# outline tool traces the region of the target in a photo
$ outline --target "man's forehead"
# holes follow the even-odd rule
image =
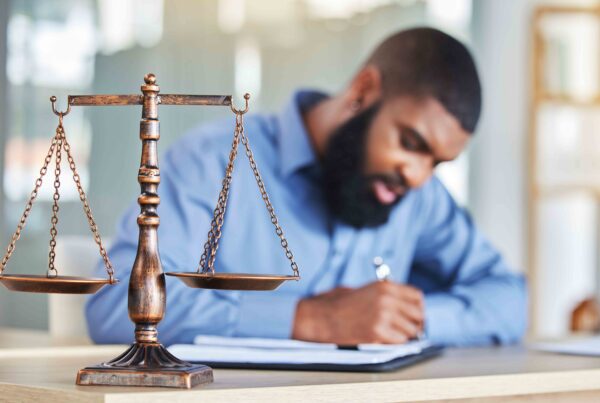
[[[399,96],[386,102],[397,123],[411,128],[418,132],[428,144],[437,160],[446,161],[455,159],[463,151],[471,136],[460,124],[457,118],[447,111],[445,107],[438,101],[431,97],[420,98],[405,96]]]

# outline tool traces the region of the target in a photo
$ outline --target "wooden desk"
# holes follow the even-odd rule
[[[0,401],[87,402],[162,402],[263,401],[386,401],[409,402],[444,400],[505,402],[510,401],[544,402],[551,401],[600,401],[600,358],[564,356],[527,351],[524,347],[462,349],[448,350],[443,356],[397,372],[383,374],[238,370],[215,370],[215,383],[190,390],[114,387],[87,387],[74,385],[78,368],[111,358],[123,350],[123,346],[70,346],[42,347],[37,351],[39,358],[31,350],[21,355],[11,353],[5,342],[0,344]],[[54,344],[45,337],[47,344]]]
[[[117,355],[125,349],[126,345],[118,345],[94,346],[89,338],[77,338],[51,337],[46,331],[8,328],[0,327],[0,360],[7,358],[38,357],[42,356],[47,357],[89,356],[90,352],[90,346],[93,346],[93,350],[95,355]]]

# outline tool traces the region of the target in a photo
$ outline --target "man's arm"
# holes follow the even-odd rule
[[[225,147],[216,147],[212,142],[200,142],[196,137],[189,136],[175,144],[161,160],[161,183],[159,189],[161,200],[158,210],[161,218],[159,229],[159,248],[164,271],[192,271],[196,269],[204,244],[218,193],[231,138],[230,124],[219,123],[205,128],[206,133],[217,133],[225,139]],[[177,279],[167,276],[167,304],[165,317],[158,327],[160,340],[166,344],[179,342],[190,343],[197,334],[211,334],[231,336],[248,336],[289,337],[298,297],[278,290],[267,294],[261,293],[191,289]],[[89,334],[94,341],[100,343],[128,343],[132,341],[134,324],[129,319],[127,309],[128,279],[136,255],[138,232],[136,218],[139,213],[139,206],[135,203],[128,210],[122,220],[109,254],[120,283],[113,286],[107,286],[88,300],[86,311]],[[223,262],[216,259],[217,271],[227,271],[231,268],[219,266]],[[99,265],[97,272],[102,276],[103,267]],[[248,119],[247,126],[253,122]]]
[[[457,206],[441,183],[435,178],[418,191],[420,199],[413,216],[420,232],[408,285],[385,281],[372,283],[356,289],[339,288],[313,297],[303,299],[298,303],[292,336],[299,339],[342,344],[375,343],[403,343],[417,336],[425,319],[425,331],[429,339],[435,343],[454,345],[468,345],[515,342],[525,332],[527,317],[527,295],[523,276],[512,273],[500,256],[478,232],[465,212]]]
[[[498,343],[504,344],[518,341],[524,334],[527,324],[527,293],[525,279],[520,275],[513,273],[500,255],[478,231],[466,212],[457,206],[443,185],[434,177],[423,190],[423,228],[417,246],[409,283],[425,291],[425,330],[428,337],[434,342],[453,345],[468,345]]]

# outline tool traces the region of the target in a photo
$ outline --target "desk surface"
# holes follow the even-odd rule
[[[10,345],[4,337],[7,331],[0,332],[0,401],[24,401],[65,402],[69,401],[88,402],[228,401],[232,400],[261,401],[425,401],[454,399],[465,400],[487,398],[491,401],[531,401],[567,400],[600,401],[600,358],[565,356],[529,351],[523,347],[456,349],[450,349],[440,357],[396,372],[379,374],[363,373],[238,370],[214,370],[215,383],[189,390],[119,387],[92,387],[75,385],[75,377],[78,369],[113,357],[124,350],[124,346],[65,346],[63,341],[51,340],[48,335],[26,331],[21,338],[18,331],[11,333],[18,345]],[[15,348],[36,340],[43,346],[33,348]]]

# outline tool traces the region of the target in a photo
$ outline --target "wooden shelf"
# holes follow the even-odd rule
[[[586,100],[582,100],[578,99],[566,94],[556,95],[545,94],[538,97],[539,98],[535,101],[539,104],[547,103],[548,104],[553,104],[563,106],[571,106],[585,108],[591,108],[600,107],[600,94],[594,98]]]
[[[530,312],[531,321],[530,334],[535,336],[541,328],[539,325],[538,308],[543,302],[539,290],[541,278],[539,274],[545,268],[540,266],[540,260],[538,255],[540,248],[539,220],[544,219],[540,217],[540,200],[572,194],[585,192],[600,200],[600,184],[575,182],[569,178],[564,182],[554,185],[540,183],[540,159],[544,157],[540,152],[539,144],[540,140],[539,127],[540,123],[540,114],[546,106],[571,107],[582,112],[587,112],[593,108],[600,108],[600,92],[593,93],[594,97],[585,99],[577,99],[561,88],[554,91],[547,87],[546,75],[548,63],[554,63],[546,58],[546,53],[549,49],[544,23],[551,21],[559,24],[563,21],[577,14],[594,18],[600,23],[600,5],[587,6],[568,6],[540,5],[535,8],[532,16],[530,37],[532,46],[531,59],[531,99],[529,136],[528,167],[528,262],[527,273],[529,280],[531,297]]]
[[[533,190],[537,196],[544,197],[551,197],[574,193],[590,193],[599,198],[600,198],[600,186],[588,186],[577,184],[553,185],[547,185],[537,184]]]

